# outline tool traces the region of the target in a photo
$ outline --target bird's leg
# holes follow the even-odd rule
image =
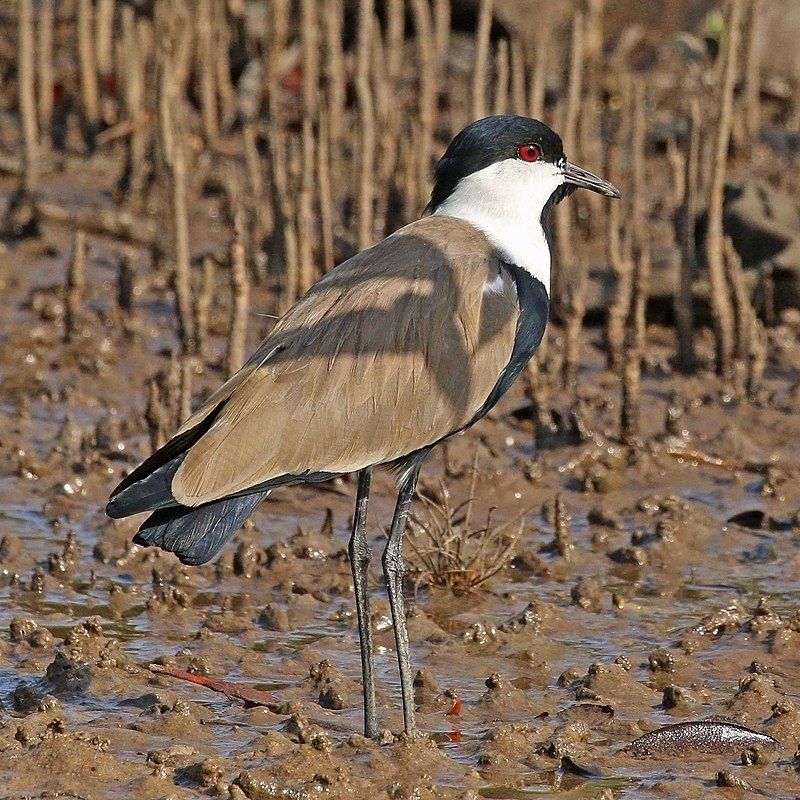
[[[406,567],[402,555],[402,543],[408,512],[419,474],[419,463],[401,482],[396,506],[386,547],[382,559],[383,567],[387,585],[395,636],[400,677],[405,731],[411,734],[415,729],[415,722],[413,692],[413,680],[411,671],[409,645],[404,605],[402,581]]]
[[[368,568],[372,557],[366,535],[366,523],[372,468],[365,468],[358,473],[358,485],[352,532],[348,549],[353,577],[360,642],[364,706],[364,735],[369,738],[376,738],[378,733],[376,712],[372,636],[370,607],[368,585]]]

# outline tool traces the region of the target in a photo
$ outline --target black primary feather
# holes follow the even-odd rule
[[[197,425],[191,429],[172,438],[123,479],[114,490],[106,507],[106,514],[112,518],[122,518],[138,513],[179,505],[172,494],[171,483],[175,473],[189,450],[211,427],[224,406],[222,402]]]

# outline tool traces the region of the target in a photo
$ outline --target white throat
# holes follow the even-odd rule
[[[507,261],[525,270],[542,282],[549,294],[550,282],[551,255],[541,218],[543,209],[555,190],[564,182],[563,174],[555,165],[546,162],[528,163],[515,159],[507,159],[488,166],[461,179],[454,190],[434,211],[434,215],[445,215],[463,219],[482,231]]]

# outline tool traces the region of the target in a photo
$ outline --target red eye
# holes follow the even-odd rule
[[[521,146],[518,150],[518,155],[521,160],[528,162],[533,162],[537,161],[542,157],[541,148],[536,144],[529,144]]]

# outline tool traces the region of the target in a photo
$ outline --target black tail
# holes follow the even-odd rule
[[[156,546],[176,554],[182,563],[190,565],[199,565],[207,562],[215,556],[269,493],[268,490],[244,496],[221,499],[198,507],[170,507],[157,509],[143,524],[134,538],[134,543],[146,546]]]

